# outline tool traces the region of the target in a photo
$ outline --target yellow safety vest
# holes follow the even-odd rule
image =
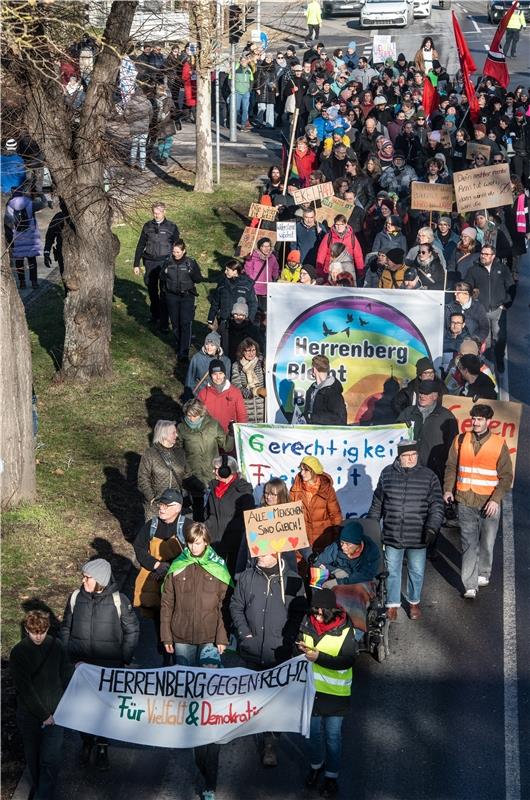
[[[351,696],[352,668],[340,670],[325,668],[316,662],[312,662],[315,691],[336,696]],[[316,643],[311,635],[303,633],[303,643],[329,656],[338,656],[350,629],[346,627],[339,636],[326,634]]]
[[[526,22],[524,12],[520,11],[515,11],[511,17],[507,25],[507,29],[512,29],[519,30],[526,27]]]

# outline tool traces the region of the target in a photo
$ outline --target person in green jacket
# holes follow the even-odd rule
[[[50,626],[50,613],[39,610],[33,610],[24,615],[23,626],[27,635],[11,651],[9,665],[17,696],[17,723],[23,741],[25,758],[31,778],[35,798],[51,798],[60,765],[64,729],[56,724],[53,715],[73,673],[74,669],[61,642],[48,634]]]
[[[235,71],[235,91],[236,115],[240,115],[240,120],[241,128],[249,130],[252,127],[249,120],[249,114],[250,94],[254,79],[253,72],[247,57],[241,56],[239,64]]]
[[[193,516],[196,521],[204,521],[204,493],[209,483],[212,479],[212,459],[219,457],[220,452],[231,452],[234,447],[233,437],[225,432],[216,420],[209,415],[203,403],[197,399],[191,399],[183,407],[184,418],[177,428],[179,437],[190,469],[195,478],[196,489],[191,490],[193,502]]]

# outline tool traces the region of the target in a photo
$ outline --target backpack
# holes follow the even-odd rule
[[[186,519],[182,514],[177,521],[177,527],[176,536],[183,550],[186,546],[184,535],[184,526]],[[151,520],[149,534],[149,539],[152,540],[156,533],[158,525],[158,517],[155,517]]]
[[[115,591],[112,595],[113,601],[119,618],[121,621],[121,599],[119,591]],[[75,589],[70,598],[70,605],[71,613],[74,613],[75,604],[78,596],[80,592],[80,589]]]

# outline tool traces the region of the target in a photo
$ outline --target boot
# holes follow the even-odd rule
[[[93,741],[85,741],[82,746],[79,758],[80,765],[85,766],[89,764],[91,756],[93,745]]]
[[[324,781],[323,785],[320,791],[321,797],[328,798],[335,797],[338,792],[338,783],[336,778],[326,777]]]
[[[95,762],[96,767],[101,771],[107,771],[110,766],[108,756],[108,746],[105,744],[98,744],[96,753]]]
[[[270,737],[265,740],[263,753],[262,758],[262,762],[263,766],[270,767],[276,767],[278,762],[277,757],[276,749],[274,740]]]

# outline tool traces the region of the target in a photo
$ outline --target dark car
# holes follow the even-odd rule
[[[488,21],[493,24],[498,24],[504,14],[508,11],[512,4],[511,0],[488,0],[487,9]],[[520,0],[520,8],[524,13],[526,22],[530,23],[530,0]]]
[[[360,15],[360,11],[364,0],[324,0],[322,10],[324,15],[328,17],[338,14],[347,14],[352,16],[356,16]]]

